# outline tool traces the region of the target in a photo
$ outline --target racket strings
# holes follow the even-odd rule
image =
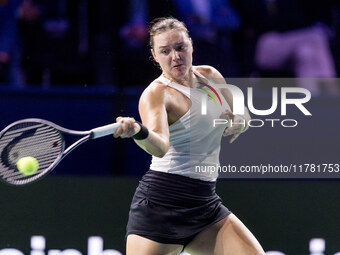
[[[44,124],[31,122],[33,123],[21,123],[12,127],[3,134],[0,139],[0,174],[2,178],[8,181],[17,181],[35,178],[47,170],[56,160],[64,149],[64,143],[63,138],[60,132],[51,126]],[[39,163],[38,171],[32,175],[25,175],[18,171],[16,164],[19,159],[28,156],[36,158]]]

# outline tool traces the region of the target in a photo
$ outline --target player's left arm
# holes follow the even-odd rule
[[[225,130],[223,136],[232,136],[230,143],[236,140],[239,136],[241,134],[246,131],[249,127],[249,121],[252,119],[246,106],[244,106],[244,114],[240,114],[234,115],[233,112],[233,96],[231,92],[228,88],[228,84],[220,72],[214,68],[210,66],[201,66],[200,71],[204,76],[213,81],[217,84],[225,84],[226,87],[220,89],[221,93],[229,105],[232,111],[227,110],[225,113],[225,118],[229,119],[232,124]]]

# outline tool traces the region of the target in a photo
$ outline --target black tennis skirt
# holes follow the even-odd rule
[[[161,243],[186,245],[199,233],[203,230],[224,218],[231,213],[222,203],[221,199],[215,192],[216,182],[209,182],[178,175],[149,170],[143,177],[139,184],[134,195],[130,209],[127,227],[127,235],[132,234],[136,234]]]

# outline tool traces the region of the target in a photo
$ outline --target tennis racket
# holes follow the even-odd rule
[[[94,139],[109,135],[114,133],[121,123],[116,123],[100,127],[87,131],[77,131],[66,129],[46,120],[30,118],[17,121],[8,126],[0,132],[0,179],[9,184],[16,185],[24,185],[41,179],[54,169],[62,159],[74,149],[88,140]],[[23,173],[18,170],[17,165],[18,160],[28,156],[33,157],[38,161],[39,165],[38,169],[35,173],[28,175]],[[79,136],[80,138],[65,149],[65,135]]]

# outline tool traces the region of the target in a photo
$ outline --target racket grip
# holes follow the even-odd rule
[[[90,132],[91,132],[91,134],[90,138],[93,139],[99,138],[102,137],[113,134],[117,128],[122,124],[118,122],[119,123],[115,123],[100,127],[92,129]]]

